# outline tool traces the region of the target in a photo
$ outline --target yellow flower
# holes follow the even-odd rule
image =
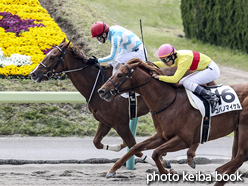
[[[27,65],[19,67],[13,65],[5,66],[4,68],[0,68],[0,74],[7,76],[14,75],[21,75],[25,76],[29,74],[35,67],[45,56],[41,50],[46,50],[54,46],[59,44],[66,36],[55,22],[50,16],[44,8],[42,8],[38,0],[1,0],[0,5],[0,12],[9,12],[13,14],[16,14],[22,18],[20,19],[35,19],[34,24],[42,24],[46,27],[30,27],[29,30],[19,34],[20,37],[16,37],[16,34],[8,32],[6,33],[4,28],[0,27],[0,47],[4,53],[8,58],[12,54],[18,54],[30,56],[33,63],[33,65]],[[2,19],[1,15],[0,19]]]

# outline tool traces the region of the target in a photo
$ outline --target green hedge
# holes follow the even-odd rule
[[[185,35],[188,38],[195,38],[203,41],[222,46],[226,46],[244,51],[244,52],[248,52],[248,5],[247,0],[181,0],[181,12]]]

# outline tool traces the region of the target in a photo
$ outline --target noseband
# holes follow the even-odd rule
[[[114,85],[114,89],[111,89],[110,91],[111,95],[116,96],[121,93],[125,91],[129,91],[129,90],[133,91],[136,88],[138,88],[147,84],[151,79],[152,75],[150,75],[150,78],[144,83],[135,87],[133,87],[132,74],[134,71],[134,69],[130,69],[125,63],[126,68],[130,71],[129,72],[123,80],[117,85],[116,86],[111,78],[109,78],[109,81]],[[131,88],[120,90],[119,89],[120,87],[129,77],[131,81]]]

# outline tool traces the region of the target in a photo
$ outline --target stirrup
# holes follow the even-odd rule
[[[209,101],[210,105],[212,114],[213,112],[214,114],[215,109],[217,105],[218,101],[211,100]]]

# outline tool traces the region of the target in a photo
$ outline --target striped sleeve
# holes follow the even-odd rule
[[[121,38],[117,35],[118,36],[114,36],[111,41],[111,51],[110,55],[103,58],[99,58],[98,61],[100,63],[105,62],[109,62],[115,60],[118,54],[120,49],[119,46],[119,45]]]

